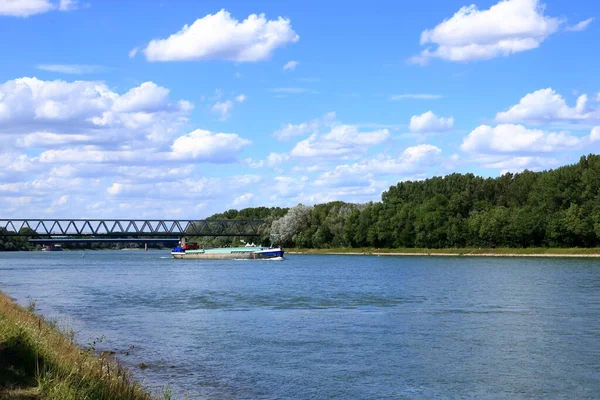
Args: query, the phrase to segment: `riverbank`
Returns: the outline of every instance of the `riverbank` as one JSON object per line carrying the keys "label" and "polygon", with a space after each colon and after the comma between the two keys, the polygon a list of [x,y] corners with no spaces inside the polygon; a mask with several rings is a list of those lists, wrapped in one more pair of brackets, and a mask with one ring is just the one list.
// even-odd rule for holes
{"label": "riverbank", "polygon": [[83,349],[74,344],[74,331],[62,331],[54,322],[48,321],[34,313],[35,303],[25,308],[15,303],[11,298],[0,292],[0,400],[71,399],[123,399],[138,400],[169,399],[168,389],[161,397],[154,397],[147,393],[116,360],[98,356],[93,348]]}
{"label": "riverbank", "polygon": [[491,257],[600,257],[600,248],[489,248],[476,248],[433,249],[413,248],[389,249],[365,248],[348,248],[326,249],[309,249],[287,248],[285,254],[319,254],[342,255],[396,256],[468,256]]}

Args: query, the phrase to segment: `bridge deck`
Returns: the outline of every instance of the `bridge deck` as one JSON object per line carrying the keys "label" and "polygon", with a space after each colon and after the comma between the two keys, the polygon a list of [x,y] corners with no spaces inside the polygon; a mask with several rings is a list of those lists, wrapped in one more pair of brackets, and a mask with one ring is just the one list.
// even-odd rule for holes
{"label": "bridge deck", "polygon": [[29,242],[36,244],[57,244],[80,243],[145,243],[149,244],[154,243],[160,243],[174,245],[179,242],[180,238],[164,237],[166,238],[64,238],[60,239],[54,238],[32,239],[28,239]]}

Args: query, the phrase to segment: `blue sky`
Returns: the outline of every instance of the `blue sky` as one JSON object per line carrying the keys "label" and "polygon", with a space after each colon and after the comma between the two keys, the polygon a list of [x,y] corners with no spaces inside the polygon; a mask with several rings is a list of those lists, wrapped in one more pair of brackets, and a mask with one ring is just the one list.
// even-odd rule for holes
{"label": "blue sky", "polygon": [[596,1],[536,0],[475,1],[444,0],[356,2],[326,1],[146,1],[0,0],[0,103],[0,203],[5,217],[202,217],[231,208],[254,206],[289,206],[339,200],[358,202],[379,201],[381,193],[396,182],[465,171],[490,177],[526,169],[541,170],[575,162],[581,155],[600,150],[600,83],[597,76],[600,54],[596,49],[600,33],[596,19],[600,6]]}

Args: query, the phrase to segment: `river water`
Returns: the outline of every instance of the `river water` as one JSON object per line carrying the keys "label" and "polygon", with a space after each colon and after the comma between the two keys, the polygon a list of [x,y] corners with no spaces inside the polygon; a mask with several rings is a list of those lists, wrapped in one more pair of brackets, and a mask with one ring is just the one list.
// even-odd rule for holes
{"label": "river water", "polygon": [[[333,256],[290,255],[286,261],[218,261],[170,259],[168,251],[66,251],[62,252],[0,253],[0,288],[23,304],[34,298],[39,312],[75,329],[82,346],[101,338],[98,349],[114,351],[152,391],[169,384],[176,398],[253,399],[587,399],[600,398],[600,263],[599,259]],[[149,367],[143,370],[137,367],[141,362]]]}

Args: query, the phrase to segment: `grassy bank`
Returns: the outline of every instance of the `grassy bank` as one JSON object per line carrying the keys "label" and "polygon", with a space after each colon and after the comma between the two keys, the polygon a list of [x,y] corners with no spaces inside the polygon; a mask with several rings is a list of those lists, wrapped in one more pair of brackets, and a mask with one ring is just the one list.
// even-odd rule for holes
{"label": "grassy bank", "polygon": [[292,254],[336,254],[369,255],[379,255],[383,256],[387,255],[442,256],[515,256],[562,257],[600,257],[600,248],[460,248],[438,249],[410,248],[387,249],[367,248],[304,249],[294,248],[287,248],[285,253]]}
{"label": "grassy bank", "polygon": [[[57,328],[56,324],[47,321],[33,312],[33,305],[27,309],[16,304],[7,296],[0,292],[0,400],[32,399],[82,400],[89,399],[117,399],[148,400],[157,399],[145,391],[116,360],[106,359],[97,355],[94,349],[82,349],[73,342],[73,332],[64,332]],[[167,390],[160,398],[169,399],[169,394]]]}

